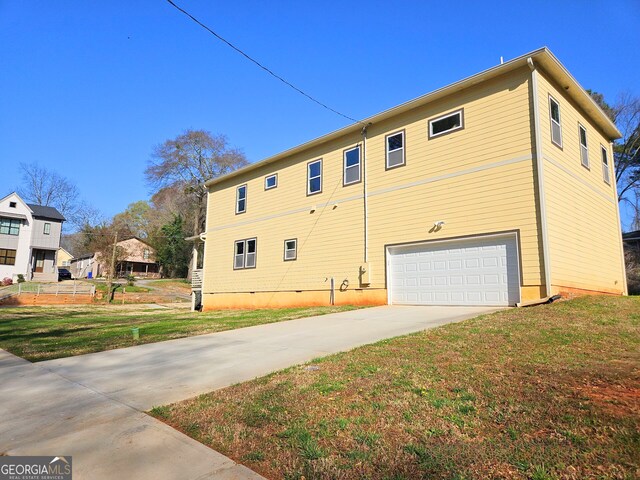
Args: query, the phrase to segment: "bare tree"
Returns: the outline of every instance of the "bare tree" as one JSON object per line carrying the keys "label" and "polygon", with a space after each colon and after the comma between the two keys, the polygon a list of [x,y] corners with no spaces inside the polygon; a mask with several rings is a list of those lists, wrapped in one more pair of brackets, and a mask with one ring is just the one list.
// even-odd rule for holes
{"label": "bare tree", "polygon": [[199,234],[204,228],[205,222],[205,201],[207,190],[204,184],[207,180],[221,176],[248,164],[244,154],[238,149],[230,147],[225,135],[213,135],[209,132],[202,130],[188,130],[172,140],[168,140],[156,147],[145,173],[148,182],[157,189],[180,186],[184,193],[193,200],[195,213],[193,221],[193,235]]}
{"label": "bare tree", "polygon": [[69,223],[77,228],[81,227],[86,223],[94,223],[100,215],[98,211],[80,199],[78,187],[68,179],[51,170],[34,163],[30,164],[21,163],[22,183],[17,193],[28,202],[40,205],[54,207],[66,218]]}

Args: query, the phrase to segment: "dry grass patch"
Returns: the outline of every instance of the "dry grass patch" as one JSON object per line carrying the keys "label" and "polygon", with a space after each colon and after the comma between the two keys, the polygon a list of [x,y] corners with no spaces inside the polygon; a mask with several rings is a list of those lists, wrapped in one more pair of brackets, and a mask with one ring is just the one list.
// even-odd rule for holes
{"label": "dry grass patch", "polygon": [[640,298],[588,297],[541,307],[504,311],[413,335],[393,339],[332,356],[170,406],[155,408],[152,413],[180,430],[270,478],[301,479],[468,479],[493,478],[516,479],[630,479],[639,477],[640,425],[638,392],[640,388]]}

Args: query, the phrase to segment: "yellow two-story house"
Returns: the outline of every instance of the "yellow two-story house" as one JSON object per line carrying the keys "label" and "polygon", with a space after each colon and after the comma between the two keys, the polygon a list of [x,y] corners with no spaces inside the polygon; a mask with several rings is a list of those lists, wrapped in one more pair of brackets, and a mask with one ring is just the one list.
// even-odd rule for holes
{"label": "yellow two-story house", "polygon": [[611,142],[621,136],[617,128],[549,50],[542,48],[219,178],[208,181],[207,229],[199,237],[205,241],[203,269],[202,297],[203,309],[343,304],[510,305],[562,293],[627,293]]}

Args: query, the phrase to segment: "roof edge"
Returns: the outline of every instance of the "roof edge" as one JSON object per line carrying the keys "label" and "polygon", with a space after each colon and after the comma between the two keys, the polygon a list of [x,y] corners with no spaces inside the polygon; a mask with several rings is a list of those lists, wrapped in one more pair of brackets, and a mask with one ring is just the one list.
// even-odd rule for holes
{"label": "roof edge", "polygon": [[[456,91],[465,89],[526,65],[529,58],[550,60],[577,89],[577,94],[587,98],[587,104],[595,108],[596,113],[600,118],[594,118],[599,127],[613,139],[620,138],[621,134],[615,125],[585,90],[547,47],[545,46],[505,62],[497,65],[465,78],[437,89],[361,120],[361,122],[351,124],[251,164],[222,176],[207,180],[204,184],[208,188],[231,179],[319,145],[361,129],[363,124],[371,124],[385,120],[393,116],[424,105],[449,95]],[[542,67],[547,62],[542,61]],[[552,77],[554,72],[548,72]]]}

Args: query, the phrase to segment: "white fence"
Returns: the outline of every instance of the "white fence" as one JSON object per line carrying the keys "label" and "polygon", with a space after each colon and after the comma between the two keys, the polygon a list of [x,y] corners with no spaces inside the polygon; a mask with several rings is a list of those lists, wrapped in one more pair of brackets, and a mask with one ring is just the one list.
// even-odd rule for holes
{"label": "white fence", "polygon": [[95,295],[95,285],[83,283],[76,283],[72,284],[66,283],[62,284],[52,283],[48,284],[44,283],[37,283],[25,282],[23,283],[17,283],[0,289],[0,300],[6,298],[23,294],[34,294],[38,295],[42,294],[65,295]]}

